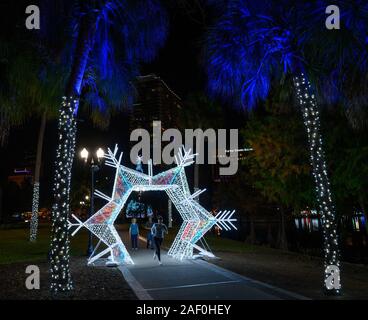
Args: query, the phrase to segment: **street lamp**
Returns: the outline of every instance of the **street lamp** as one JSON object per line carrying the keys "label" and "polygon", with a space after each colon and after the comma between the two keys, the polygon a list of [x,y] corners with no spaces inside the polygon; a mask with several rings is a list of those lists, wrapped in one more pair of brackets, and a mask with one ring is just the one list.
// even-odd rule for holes
{"label": "street lamp", "polygon": [[103,149],[101,148],[100,148],[96,151],[96,155],[98,159],[98,161],[103,158],[105,154]]}
{"label": "street lamp", "polygon": [[89,153],[87,149],[85,148],[84,147],[80,153],[81,157],[81,158],[85,160],[86,163],[88,158]]}
{"label": "street lamp", "polygon": [[[95,163],[93,155],[90,158],[91,180],[91,184],[90,203],[90,208],[88,216],[88,220],[94,213],[94,196],[95,186],[94,188],[95,180],[95,174],[99,169],[99,165],[105,154],[103,149],[99,147],[95,154],[96,156],[97,164]],[[89,230],[89,234],[87,250],[87,255],[90,256],[93,251],[92,234]],[[89,151],[85,148],[83,148],[80,153],[81,158],[87,163],[89,158]],[[88,195],[87,197],[86,195],[86,201],[87,199]]]}

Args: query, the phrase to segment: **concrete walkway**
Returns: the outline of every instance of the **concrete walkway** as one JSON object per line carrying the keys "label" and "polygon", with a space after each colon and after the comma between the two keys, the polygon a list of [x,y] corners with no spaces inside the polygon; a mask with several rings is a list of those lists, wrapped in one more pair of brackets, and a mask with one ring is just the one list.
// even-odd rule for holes
{"label": "concrete walkway", "polygon": [[[139,249],[136,251],[129,250],[135,264],[128,266],[120,266],[119,269],[139,299],[144,300],[215,300],[270,300],[293,299],[307,299],[304,297],[264,283],[259,282],[224,269],[202,260],[179,261],[168,256],[165,250],[162,250],[161,256],[162,265],[160,266],[157,260],[152,259],[154,250],[146,249],[146,244],[143,238],[139,242]],[[125,231],[121,236],[128,248],[131,246]]]}

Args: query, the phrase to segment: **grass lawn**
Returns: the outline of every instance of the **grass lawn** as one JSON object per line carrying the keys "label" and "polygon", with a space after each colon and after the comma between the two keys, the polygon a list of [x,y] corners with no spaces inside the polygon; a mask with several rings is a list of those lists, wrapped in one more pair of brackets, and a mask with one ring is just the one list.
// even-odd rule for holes
{"label": "grass lawn", "polygon": [[[50,224],[40,224],[37,243],[29,243],[29,228],[0,230],[0,269],[1,273],[0,286],[0,300],[19,300],[47,300],[51,299],[82,300],[133,300],[137,298],[119,270],[114,268],[88,267],[86,263],[87,258],[86,253],[88,238],[88,233],[85,229],[78,232],[75,237],[71,237],[71,251],[70,268],[74,285],[74,290],[67,294],[55,297],[50,291],[50,267],[47,259],[47,255],[50,245]],[[36,264],[40,270],[40,290],[28,290],[25,286],[25,282],[26,276],[25,271],[28,264]]]}
{"label": "grass lawn", "polygon": [[[50,245],[50,230],[51,228],[49,224],[40,224],[37,241],[34,243],[29,242],[29,228],[17,229],[0,230],[0,264],[6,264],[15,262],[36,261],[43,261],[47,260],[47,255]],[[75,237],[71,238],[71,256],[80,256],[85,255],[87,246],[87,234],[86,230],[81,230]]]}
{"label": "grass lawn", "polygon": [[[212,233],[208,232],[205,236],[206,241],[214,253],[218,252],[241,253],[245,253],[260,252],[264,253],[273,252],[280,252],[280,250],[275,249],[264,246],[257,246],[248,244],[244,242],[217,236]],[[179,229],[178,227],[174,227],[169,229],[169,234],[165,235],[164,242],[164,246],[168,248],[172,243],[176,236]],[[140,232],[142,236],[146,237],[148,231],[141,226],[140,227]],[[123,225],[118,229],[123,230],[127,230],[127,225]]]}
{"label": "grass lawn", "polygon": [[[326,299],[321,290],[322,260],[320,258],[262,246],[255,246],[242,242],[219,237],[210,233],[206,235],[206,240],[215,255],[220,258],[211,262],[224,268],[267,283],[317,299]],[[27,262],[35,262],[43,268],[43,278],[47,277],[48,270],[47,255],[50,244],[50,224],[40,224],[38,239],[36,243],[29,243],[29,228],[18,229],[0,230],[0,267],[5,280],[9,280],[7,285],[3,285],[7,294],[11,291],[14,281],[19,281],[19,288],[24,286],[24,269]],[[75,279],[82,291],[78,293],[75,297],[90,298],[106,298],[117,297],[120,293],[122,298],[130,297],[135,298],[130,292],[129,288],[124,281],[118,283],[121,287],[114,289],[116,277],[121,275],[117,270],[111,270],[111,275],[105,275],[106,270],[100,272],[98,268],[86,268],[87,231],[83,228],[76,236],[71,238],[71,265]],[[344,298],[365,299],[368,295],[368,268],[364,266],[343,263],[343,272]],[[169,229],[169,234],[165,237],[164,246],[169,248],[176,235],[178,227]],[[100,290],[101,284],[107,281],[107,277],[113,292],[109,293]],[[129,224],[116,225],[117,230],[127,232]],[[141,224],[140,229],[141,235],[145,237],[148,233]],[[28,291],[22,295],[13,293],[21,298],[30,296]],[[86,290],[94,280],[93,290]],[[47,298],[47,293],[34,298]],[[48,291],[46,282],[44,291]],[[98,241],[94,237],[95,244]]]}
{"label": "grass lawn", "polygon": [[[14,262],[35,261],[46,260],[50,244],[50,224],[40,224],[38,238],[36,243],[29,243],[29,228],[0,230],[0,264],[5,264]],[[206,241],[215,254],[220,252],[239,253],[237,254],[246,253],[261,252],[265,254],[270,253],[281,252],[271,248],[259,246],[254,246],[241,242],[216,236],[210,233],[206,235]],[[71,238],[71,256],[84,256],[86,251],[87,243],[87,230],[82,228],[75,236]],[[164,245],[169,248],[177,233],[178,227],[169,229],[169,234],[165,236]],[[128,230],[128,224],[116,225],[118,230]],[[141,226],[140,231],[142,236],[146,236],[147,231]]]}

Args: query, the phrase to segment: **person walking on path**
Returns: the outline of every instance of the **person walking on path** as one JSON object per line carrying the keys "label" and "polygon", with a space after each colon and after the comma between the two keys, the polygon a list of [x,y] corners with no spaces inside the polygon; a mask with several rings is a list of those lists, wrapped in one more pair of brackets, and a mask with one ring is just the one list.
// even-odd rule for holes
{"label": "person walking on path", "polygon": [[159,264],[162,265],[161,260],[160,251],[160,247],[162,243],[164,236],[165,232],[167,235],[168,231],[168,230],[165,224],[163,224],[163,220],[161,216],[159,216],[158,219],[158,223],[156,223],[152,226],[151,231],[152,233],[155,246],[156,249],[153,257],[154,259],[158,258]]}
{"label": "person walking on path", "polygon": [[153,242],[153,236],[150,228],[147,233],[147,249],[154,249]]}
{"label": "person walking on path", "polygon": [[136,224],[136,219],[132,219],[132,222],[129,229],[129,233],[131,238],[132,248],[134,250],[138,250],[138,244],[139,228],[137,222]]}

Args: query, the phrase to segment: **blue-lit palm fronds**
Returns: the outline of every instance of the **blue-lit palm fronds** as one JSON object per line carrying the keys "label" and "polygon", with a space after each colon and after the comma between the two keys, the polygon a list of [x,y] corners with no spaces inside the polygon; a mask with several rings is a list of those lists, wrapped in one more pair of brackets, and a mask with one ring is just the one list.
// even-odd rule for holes
{"label": "blue-lit palm fronds", "polygon": [[[158,1],[154,0],[142,0],[138,1],[126,0],[109,0],[100,9],[100,19],[96,34],[94,47],[90,55],[87,75],[93,74],[93,77],[85,77],[83,85],[89,85],[85,99],[90,107],[97,109],[102,112],[106,112],[109,106],[116,108],[132,105],[133,97],[132,81],[139,73],[140,63],[152,61],[166,40],[168,24],[167,14]],[[90,82],[95,80],[94,85]]]}
{"label": "blue-lit palm fronds", "polygon": [[368,89],[368,33],[367,29],[368,23],[368,2],[363,0],[349,1],[351,0],[338,0],[333,3],[339,7],[341,16],[340,23],[341,30],[330,31],[325,28],[318,27],[321,23],[317,17],[325,17],[325,8],[330,5],[329,1],[321,0],[314,5],[314,11],[309,20],[311,25],[317,26],[310,33],[310,39],[306,46],[305,53],[307,60],[316,62],[321,65],[323,70],[318,75],[316,79],[318,92],[323,101],[329,104],[340,102],[351,112],[355,110],[368,106],[368,96],[366,93]]}
{"label": "blue-lit palm fronds", "polygon": [[227,7],[209,31],[206,41],[204,61],[208,78],[208,88],[211,95],[230,101],[245,108],[252,108],[260,100],[264,100],[268,95],[272,82],[279,79],[294,68],[296,64],[302,64],[308,70],[317,90],[324,102],[333,103],[342,98],[346,93],[346,88],[352,87],[353,74],[360,76],[368,70],[367,40],[368,8],[366,1],[334,1],[341,8],[343,29],[336,31],[327,30],[325,26],[326,12],[326,7],[331,4],[327,1],[314,1],[301,3],[301,1],[233,0],[228,2]]}
{"label": "blue-lit palm fronds", "polygon": [[264,100],[268,95],[271,85],[272,78],[276,77],[289,70],[293,59],[302,59],[297,50],[300,45],[300,40],[303,36],[302,28],[292,29],[298,17],[297,8],[285,11],[286,1],[282,1],[277,3],[264,0],[258,1],[235,0],[230,2],[225,12],[218,20],[208,34],[205,52],[205,61],[208,78],[208,89],[212,95],[229,99],[245,108],[253,108],[258,100]]}
{"label": "blue-lit palm fronds", "polygon": [[[139,74],[139,67],[141,63],[149,62],[157,56],[158,51],[164,44],[167,36],[168,24],[167,12],[158,0],[105,0],[97,1],[55,0],[55,5],[50,8],[49,1],[42,0],[41,10],[46,13],[42,19],[43,27],[40,31],[40,36],[59,56],[59,62],[71,68],[72,63],[75,58],[75,54],[82,17],[95,11],[98,22],[93,42],[93,46],[90,51],[87,65],[83,79],[81,91],[88,94],[84,99],[90,101],[89,106],[107,113],[109,106],[114,108],[129,105],[133,98],[131,85],[131,81]],[[89,99],[93,94],[107,99],[106,101]]]}
{"label": "blue-lit palm fronds", "polygon": [[162,47],[166,39],[168,23],[167,14],[157,0],[141,0],[137,1],[129,0],[109,0],[101,9],[100,15],[101,19],[97,30],[95,50],[92,56],[100,61],[100,71],[102,76],[108,76],[114,64],[115,49],[120,46],[120,54],[118,58],[129,63],[136,64],[140,62],[149,62],[155,57],[159,48]]}
{"label": "blue-lit palm fronds", "polygon": [[82,84],[84,95],[83,104],[92,110],[92,114],[96,115],[96,110],[105,120],[114,110],[132,106],[134,98],[134,89],[132,85],[132,80],[139,75],[139,67],[141,62],[150,62],[155,56],[159,48],[163,46],[167,34],[168,20],[165,12],[158,2],[153,0],[137,1],[122,1],[114,0],[108,2],[101,8],[99,25],[96,34],[95,45],[90,55],[89,64]]}

